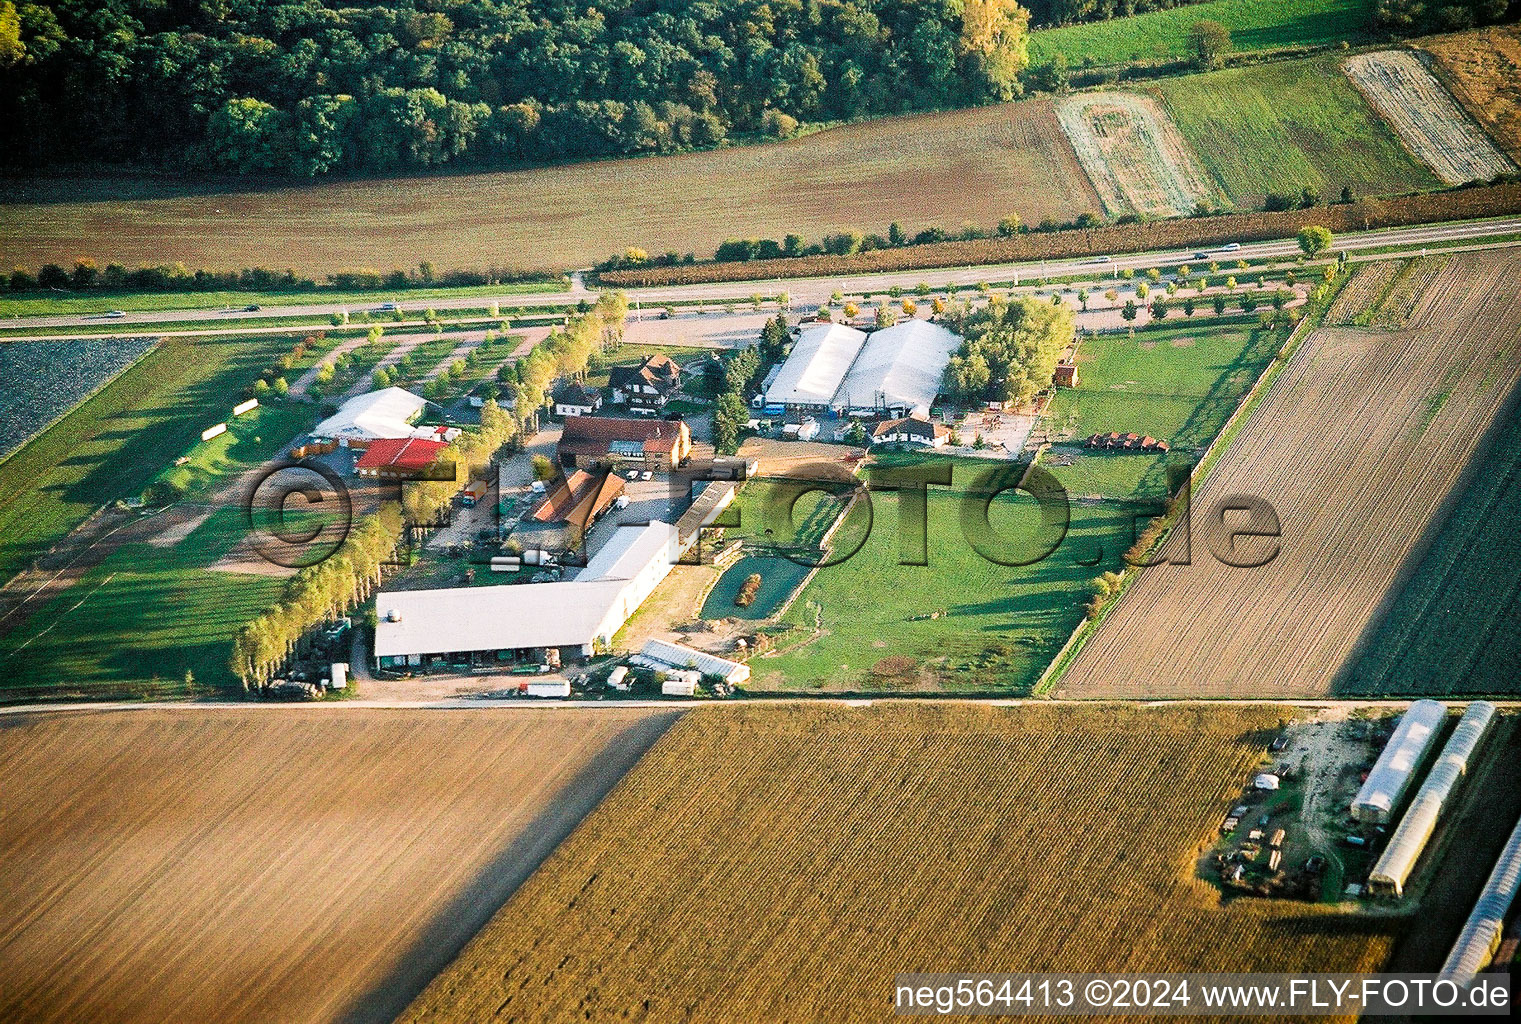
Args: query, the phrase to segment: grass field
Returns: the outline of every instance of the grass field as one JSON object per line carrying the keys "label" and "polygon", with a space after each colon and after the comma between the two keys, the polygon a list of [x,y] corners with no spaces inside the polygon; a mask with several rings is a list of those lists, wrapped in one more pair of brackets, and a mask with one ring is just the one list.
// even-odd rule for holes
{"label": "grass field", "polygon": [[1063,220],[1100,207],[1044,100],[847,125],[787,142],[665,157],[616,160],[508,172],[325,183],[264,190],[240,186],[210,193],[157,181],[122,179],[17,182],[0,211],[0,249],[12,263],[70,262],[82,255],[132,264],[180,261],[195,267],[267,266],[313,274],[358,266],[411,268],[428,259],[443,269],[508,265],[523,269],[582,267],[631,246],[709,255],[723,239],[739,235],[779,238],[792,231],[813,239],[839,228],[883,231],[895,219],[920,228],[932,222],[953,230],[964,221],[990,227],[1012,211],[1031,224],[1049,216]]}
{"label": "grass field", "polygon": [[[928,565],[900,565],[899,496],[886,490],[873,493],[871,528],[859,550],[845,561],[820,568],[782,620],[790,629],[776,637],[776,651],[752,660],[753,687],[836,691],[915,690],[926,689],[1027,691],[1079,621],[1092,577],[1119,564],[1119,553],[1130,545],[1131,518],[1125,501],[1073,504],[1069,530],[1055,553],[1028,566],[1003,566],[982,556],[968,542],[961,523],[972,482],[980,472],[1001,463],[948,458],[954,474],[952,487],[929,487],[926,518]],[[1038,506],[1029,495],[1010,491],[993,500],[988,519],[1001,538],[995,548],[1003,558],[1031,558],[1038,550]],[[858,508],[836,535],[837,551],[851,547],[868,524]]]}
{"label": "grass field", "polygon": [[0,739],[0,856],[9,867],[0,883],[0,1020],[46,1023],[195,1021],[378,1024],[391,1021],[670,724],[672,712],[608,709],[591,716],[542,710],[448,712],[341,709],[163,709],[6,717]]}
{"label": "grass field", "polygon": [[[1150,325],[1131,338],[1125,333],[1100,334],[1085,339],[1078,351],[1080,387],[1058,391],[1048,412],[1049,429],[1072,439],[1054,451],[1046,466],[1072,494],[1156,500],[1165,496],[1167,466],[1191,467],[1262,373],[1282,341],[1281,331],[1264,331],[1245,323],[1182,322]],[[1165,454],[1125,453],[1091,453],[1077,446],[1091,434],[1111,432],[1136,433],[1166,440],[1173,450]],[[1071,466],[1055,465],[1056,460],[1071,460]]]}
{"label": "grass field", "polygon": [[1335,199],[1346,185],[1358,196],[1400,193],[1440,187],[1440,180],[1413,158],[1337,67],[1337,57],[1330,56],[1226,70],[1164,80],[1150,88],[1162,98],[1176,125],[1222,190],[1239,205],[1255,206],[1269,190],[1297,195],[1303,187],[1315,188],[1325,200]]}
{"label": "grass field", "polygon": [[[1193,497],[1192,562],[1146,568],[1084,645],[1058,685],[1058,695],[1268,697],[1325,695],[1335,689],[1339,671],[1383,613],[1388,595],[1407,578],[1441,520],[1437,512],[1521,379],[1521,300],[1513,284],[1521,270],[1521,254],[1500,251],[1434,257],[1406,329],[1321,328],[1302,344]],[[1270,502],[1280,526],[1276,557],[1254,569],[1226,565],[1220,552],[1241,562],[1264,550],[1264,541],[1246,537],[1238,547],[1217,524],[1216,504],[1239,494]],[[1424,686],[1390,679],[1387,689],[1401,693]],[[1179,533],[1163,549],[1164,556],[1179,553],[1185,538]],[[1471,688],[1454,678],[1448,690],[1467,693]]]}
{"label": "grass field", "polygon": [[1032,32],[1029,48],[1032,65],[1044,64],[1060,53],[1072,67],[1116,65],[1186,58],[1188,32],[1201,19],[1217,20],[1230,29],[1234,48],[1243,52],[1289,47],[1330,45],[1344,40],[1355,42],[1367,36],[1373,4],[1370,0],[1311,0],[1290,5],[1278,0],[1210,0],[1121,19],[1071,25]]}
{"label": "grass field", "polygon": [[[879,704],[864,708],[763,706],[695,710],[682,719],[401,1017],[405,1024],[502,1021],[875,1021],[889,1018],[895,972],[984,969],[1016,971],[1371,971],[1384,962],[1397,919],[1358,917],[1315,906],[1258,900],[1221,905],[1216,891],[1193,878],[1193,863],[1286,711],[1279,708],[986,707]],[[659,837],[632,853],[629,837]]]}
{"label": "grass field", "polygon": [[292,343],[290,337],[256,336],[249,338],[169,339],[0,465],[0,579],[6,579],[32,561],[100,507],[118,499],[133,497],[198,439],[201,430],[223,420],[246,387]]}

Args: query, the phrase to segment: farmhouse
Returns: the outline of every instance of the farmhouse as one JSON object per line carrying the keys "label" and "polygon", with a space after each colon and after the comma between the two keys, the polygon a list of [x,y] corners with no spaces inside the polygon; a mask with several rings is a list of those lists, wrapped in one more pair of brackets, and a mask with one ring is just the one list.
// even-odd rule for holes
{"label": "farmhouse", "polygon": [[356,473],[362,477],[395,478],[413,477],[432,464],[447,447],[447,443],[443,441],[413,437],[401,438],[386,438],[372,441],[355,464]]}
{"label": "farmhouse", "polygon": [[630,412],[640,415],[655,415],[680,388],[680,366],[666,355],[649,355],[636,366],[613,366],[608,377],[614,403],[627,406]]}
{"label": "farmhouse", "polygon": [[562,417],[589,415],[601,407],[602,403],[601,395],[597,390],[589,388],[577,381],[570,381],[563,384],[553,392],[554,415]]}
{"label": "farmhouse", "polygon": [[865,332],[839,324],[823,324],[815,326],[805,325],[782,368],[765,392],[765,407],[810,411],[821,411],[829,408],[840,385],[866,340]]}
{"label": "farmhouse", "polygon": [[324,420],[313,429],[312,436],[319,441],[336,441],[340,446],[361,448],[376,440],[405,438],[415,436],[414,424],[421,416],[427,404],[426,400],[399,387],[391,387],[382,390],[359,395],[345,402],[334,415]]}
{"label": "farmhouse", "polygon": [[944,327],[924,320],[910,319],[870,334],[838,387],[832,406],[851,415],[905,416],[912,414],[927,415],[937,395],[950,358],[961,345],[962,339]]}
{"label": "farmhouse", "polygon": [[589,657],[599,643],[605,645],[676,564],[681,553],[675,526],[657,521],[643,526],[620,526],[573,581],[380,593],[376,605],[375,657],[381,669],[413,668],[440,662],[460,666],[490,665],[553,649],[573,657]]}
{"label": "farmhouse", "polygon": [[910,416],[881,422],[872,427],[871,442],[875,444],[895,443],[920,445],[935,448],[943,447],[949,441],[950,429],[943,424],[936,424],[921,416]]}
{"label": "farmhouse", "polygon": [[614,504],[625,488],[623,478],[607,472],[593,473],[576,469],[568,477],[563,477],[540,505],[530,515],[534,521],[546,524],[565,524],[576,538],[582,537]]}
{"label": "farmhouse", "polygon": [[562,466],[588,469],[608,465],[639,463],[650,469],[668,470],[684,463],[689,456],[692,442],[689,428],[684,422],[659,419],[599,418],[585,416],[573,416],[566,419],[557,449],[557,455]]}

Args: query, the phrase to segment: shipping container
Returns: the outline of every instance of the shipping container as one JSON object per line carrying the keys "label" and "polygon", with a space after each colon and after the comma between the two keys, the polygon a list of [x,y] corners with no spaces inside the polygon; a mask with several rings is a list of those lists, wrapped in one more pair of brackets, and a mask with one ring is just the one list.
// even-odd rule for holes
{"label": "shipping container", "polygon": [[520,692],[529,697],[546,698],[564,698],[572,695],[569,680],[560,680],[537,682],[527,682],[520,684]]}

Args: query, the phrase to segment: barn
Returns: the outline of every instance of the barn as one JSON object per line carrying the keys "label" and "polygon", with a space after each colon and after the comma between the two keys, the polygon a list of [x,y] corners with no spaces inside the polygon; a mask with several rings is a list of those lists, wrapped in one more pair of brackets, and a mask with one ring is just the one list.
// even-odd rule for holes
{"label": "barn", "polygon": [[765,391],[765,406],[791,410],[820,411],[830,408],[836,393],[866,341],[865,332],[840,324],[804,325],[798,339],[780,371]]}
{"label": "barn", "polygon": [[376,440],[413,437],[416,432],[414,426],[428,404],[426,400],[399,387],[391,387],[359,395],[343,403],[336,413],[320,422],[310,433],[317,441],[336,441],[340,446],[361,448]]}
{"label": "barn", "polygon": [[961,345],[963,339],[944,327],[926,320],[910,319],[870,334],[839,385],[833,400],[833,407],[853,416],[928,416],[940,388],[949,360]]}
{"label": "barn", "polygon": [[1434,741],[1446,717],[1446,706],[1434,700],[1418,700],[1405,712],[1351,805],[1351,815],[1358,821],[1369,824],[1387,824],[1424,757]]}

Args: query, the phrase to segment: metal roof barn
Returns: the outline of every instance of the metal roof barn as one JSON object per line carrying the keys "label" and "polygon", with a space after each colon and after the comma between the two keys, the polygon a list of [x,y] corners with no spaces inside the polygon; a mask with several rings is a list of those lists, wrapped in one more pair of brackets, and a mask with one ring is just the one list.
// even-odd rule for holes
{"label": "metal roof barn", "polygon": [[1439,977],[1461,984],[1469,983],[1488,964],[1500,942],[1504,920],[1521,887],[1521,821],[1518,821],[1467,921],[1439,973]]}
{"label": "metal roof barn", "polygon": [[1418,700],[1406,711],[1351,805],[1351,815],[1359,821],[1372,824],[1386,824],[1408,787],[1417,768],[1433,742],[1446,716],[1447,710],[1444,704],[1431,700]]}
{"label": "metal roof barn", "polygon": [[748,666],[682,645],[656,639],[652,639],[645,644],[638,659],[657,667],[668,667],[674,669],[693,668],[705,675],[715,675],[734,685],[748,680],[751,674]]}
{"label": "metal roof barn", "polygon": [[867,338],[865,332],[840,324],[828,324],[804,329],[777,376],[765,393],[766,405],[828,407],[841,383]]}
{"label": "metal roof barn", "polygon": [[855,413],[918,414],[927,415],[938,393],[950,358],[960,347],[963,339],[942,326],[923,320],[911,319],[871,333],[840,385],[834,399],[834,406]]}
{"label": "metal roof barn", "polygon": [[1441,752],[1369,876],[1370,888],[1400,895],[1434,830],[1446,803],[1467,771],[1472,758],[1496,713],[1495,705],[1485,701],[1474,701],[1466,710]]}
{"label": "metal roof barn", "polygon": [[675,527],[659,521],[645,526],[620,526],[574,581],[394,592],[377,594],[376,658],[544,647],[576,647],[588,653],[596,639],[609,640],[676,563],[680,554]]}

